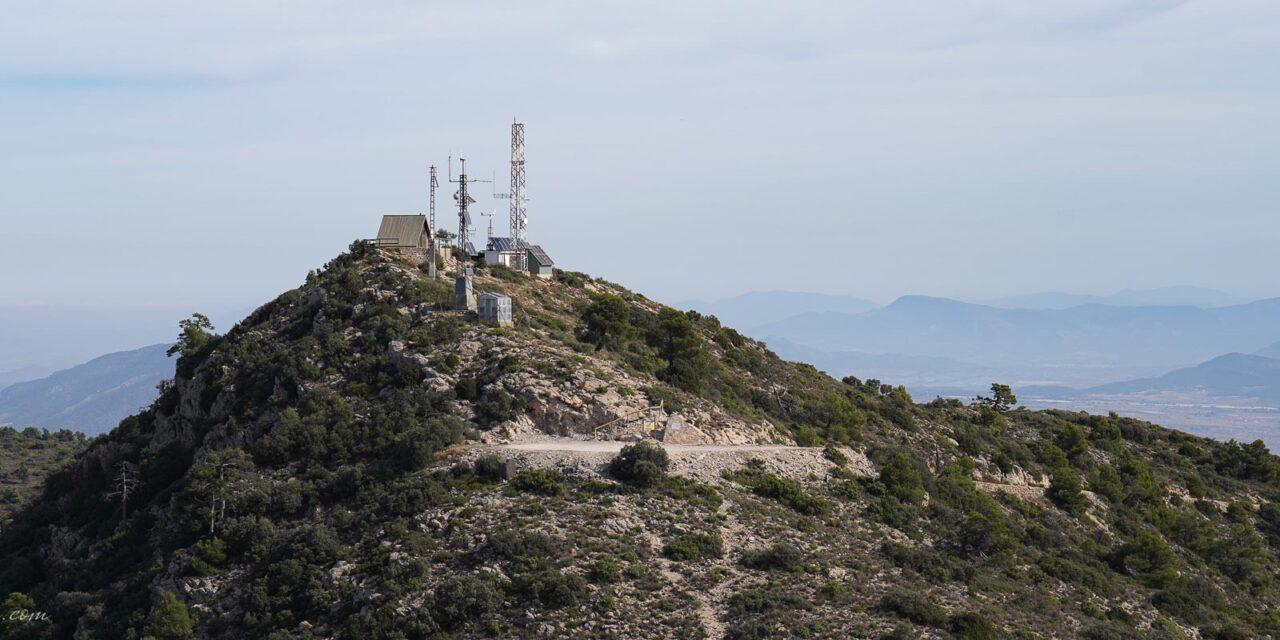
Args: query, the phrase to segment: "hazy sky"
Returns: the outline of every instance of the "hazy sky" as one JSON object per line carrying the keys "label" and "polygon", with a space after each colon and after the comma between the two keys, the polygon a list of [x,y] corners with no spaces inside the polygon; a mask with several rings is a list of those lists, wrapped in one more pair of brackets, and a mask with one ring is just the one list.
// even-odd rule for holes
{"label": "hazy sky", "polygon": [[[292,286],[355,238],[374,235],[380,214],[425,211],[427,165],[465,154],[474,175],[505,174],[511,117],[527,123],[530,232],[563,267],[591,272],[667,301],[779,288],[852,294],[882,301],[907,292],[975,298],[1041,290],[1100,292],[1175,284],[1205,285],[1252,297],[1280,295],[1280,2],[1273,0],[950,0],[943,2],[316,2],[75,2],[10,0],[0,19],[0,304],[159,303],[205,308],[251,307]],[[505,226],[506,203],[481,196],[479,205]],[[455,227],[453,212],[443,205],[440,218]]]}

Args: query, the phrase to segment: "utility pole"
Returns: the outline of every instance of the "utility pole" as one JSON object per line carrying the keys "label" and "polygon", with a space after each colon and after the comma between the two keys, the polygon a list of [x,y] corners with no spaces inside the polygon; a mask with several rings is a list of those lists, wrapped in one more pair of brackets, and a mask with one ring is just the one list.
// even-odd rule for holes
{"label": "utility pole", "polygon": [[429,188],[430,192],[429,207],[429,228],[434,235],[436,228],[436,191],[438,187],[437,168],[435,165],[430,165],[430,179]]}
{"label": "utility pole", "polygon": [[437,259],[438,249],[436,221],[436,191],[438,187],[437,167],[431,164],[429,183],[429,213],[428,230],[429,234],[427,258],[428,264],[427,268],[428,276],[432,279],[437,278]]}

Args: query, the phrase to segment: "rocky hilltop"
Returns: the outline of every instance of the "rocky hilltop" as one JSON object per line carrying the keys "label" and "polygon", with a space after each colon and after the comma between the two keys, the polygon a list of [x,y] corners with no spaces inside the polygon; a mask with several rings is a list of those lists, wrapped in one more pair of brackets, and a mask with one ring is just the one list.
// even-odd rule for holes
{"label": "rocky hilltop", "polygon": [[[916,404],[902,388],[854,378],[836,380],[777,356],[709,316],[677,312],[608,282],[567,271],[541,281],[498,267],[479,270],[475,288],[511,296],[515,326],[500,327],[448,308],[452,284],[427,277],[425,269],[360,243],[220,336],[198,316],[183,325],[176,375],[153,406],[89,443],[0,534],[2,637],[103,638],[754,638],[941,637],[1246,638],[1279,636],[1280,464],[1261,444],[1219,443],[1120,417],[1018,410],[1004,392],[970,405],[949,400]],[[10,619],[12,611],[41,611],[45,617]]]}

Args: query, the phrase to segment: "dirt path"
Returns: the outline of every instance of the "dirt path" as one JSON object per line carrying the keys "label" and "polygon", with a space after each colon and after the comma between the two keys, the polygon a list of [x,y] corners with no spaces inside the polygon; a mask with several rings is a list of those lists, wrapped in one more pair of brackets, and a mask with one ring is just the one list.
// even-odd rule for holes
{"label": "dirt path", "polygon": [[[617,441],[576,440],[565,438],[550,439],[506,444],[488,445],[490,448],[517,451],[601,452],[606,453],[617,453],[625,446],[632,443]],[[688,454],[722,452],[776,452],[799,451],[821,451],[816,449],[783,445],[696,445],[662,444],[663,448],[670,454]]]}
{"label": "dirt path", "polygon": [[[672,463],[671,472],[705,482],[720,482],[725,472],[741,469],[753,459],[758,459],[766,469],[781,476],[799,479],[812,475],[824,476],[833,464],[824,458],[821,448],[778,445],[727,445],[723,444],[689,445],[661,443]],[[510,443],[475,445],[470,448],[470,455],[496,454],[513,462],[520,468],[538,468],[553,467],[586,475],[598,474],[628,442],[585,440],[549,437]],[[871,472],[872,466],[861,453],[846,449],[845,454],[856,461],[849,469],[855,473],[866,474]]]}

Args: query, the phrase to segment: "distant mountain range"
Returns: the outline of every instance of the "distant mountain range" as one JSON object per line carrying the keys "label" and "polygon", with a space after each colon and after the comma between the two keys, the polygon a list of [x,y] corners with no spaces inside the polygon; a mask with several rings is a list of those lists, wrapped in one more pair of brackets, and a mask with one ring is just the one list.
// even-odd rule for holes
{"label": "distant mountain range", "polygon": [[1082,393],[1107,395],[1164,391],[1179,392],[1198,392],[1213,396],[1229,396],[1254,398],[1268,402],[1280,402],[1280,359],[1231,352],[1195,366],[1176,370],[1161,376],[1102,385],[1087,389]]}
{"label": "distant mountain range", "polygon": [[[1229,352],[1250,352],[1280,339],[1280,298],[1224,307],[1164,306],[1126,307],[1091,304],[1064,309],[1007,309],[923,296],[904,296],[887,306],[860,313],[808,312],[753,328],[750,334],[771,344],[799,345],[830,354],[845,352],[945,359],[970,366],[969,375],[956,377],[954,385],[977,383],[991,371],[999,372],[1001,381],[1019,384],[1055,384],[1082,387],[1104,382],[1154,376]],[[832,370],[836,375],[881,375],[874,371]],[[908,375],[901,382],[920,383],[921,377]]]}
{"label": "distant mountain range", "polygon": [[64,427],[94,435],[115,427],[119,421],[151,403],[157,396],[156,386],[162,379],[172,377],[175,363],[165,355],[168,345],[160,344],[129,351],[109,354],[40,379],[17,383],[0,390],[0,425],[31,426],[55,429]]}
{"label": "distant mountain range", "polygon": [[1247,299],[1210,288],[1189,286],[1173,286],[1160,288],[1135,290],[1128,289],[1109,295],[1101,296],[1097,295],[1048,292],[998,298],[981,302],[989,306],[1004,308],[1033,309],[1064,309],[1089,304],[1102,304],[1112,306],[1182,306],[1215,307],[1236,305],[1246,303]]}
{"label": "distant mountain range", "polygon": [[[229,326],[252,310],[244,308],[196,308],[174,305],[0,305],[0,389],[18,381],[34,379],[104,354],[116,352],[138,345],[159,343],[173,338],[178,332],[178,321],[190,316],[193,311],[204,311],[218,327]],[[22,372],[8,379],[5,372]]]}
{"label": "distant mountain range", "polygon": [[852,351],[826,351],[795,343],[785,339],[772,339],[767,342],[768,347],[784,359],[811,364],[820,370],[839,376],[848,375],[892,381],[912,380],[913,384],[932,385],[945,385],[958,378],[979,376],[984,380],[999,379],[997,370],[946,358],[897,354],[881,354]]}
{"label": "distant mountain range", "polygon": [[725,324],[729,326],[748,328],[779,321],[798,314],[813,312],[835,312],[849,314],[861,313],[879,307],[876,303],[854,297],[814,293],[783,291],[752,292],[731,298],[717,301],[688,301],[676,306],[694,310],[706,315],[714,315]]}
{"label": "distant mountain range", "polygon": [[51,370],[35,365],[27,365],[16,368],[0,371],[0,389],[3,389],[11,385],[16,383],[39,378],[49,374]]}
{"label": "distant mountain range", "polygon": [[1280,342],[1277,342],[1256,352],[1254,354],[1266,357],[1280,359]]}

